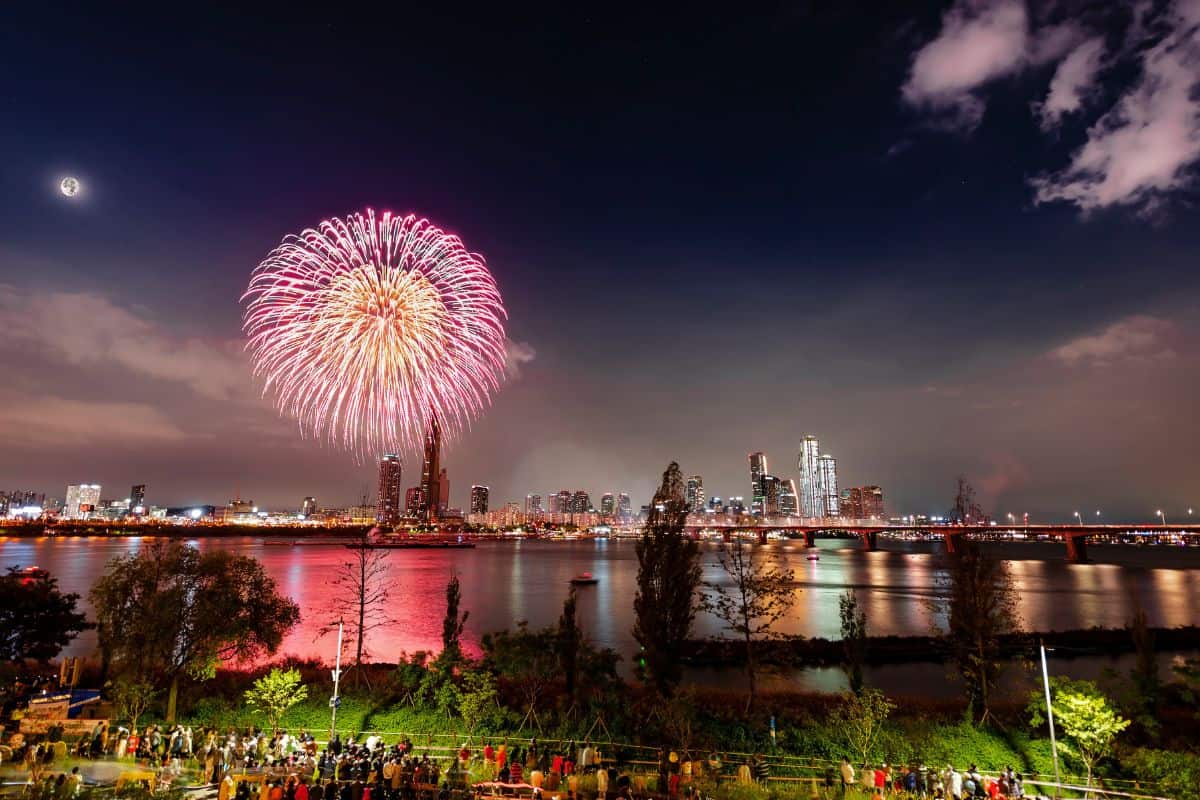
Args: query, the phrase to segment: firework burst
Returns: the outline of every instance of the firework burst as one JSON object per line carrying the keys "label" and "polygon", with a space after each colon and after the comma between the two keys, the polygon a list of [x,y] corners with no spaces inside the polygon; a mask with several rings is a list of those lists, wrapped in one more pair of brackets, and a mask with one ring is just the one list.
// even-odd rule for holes
{"label": "firework burst", "polygon": [[264,395],[272,394],[279,412],[296,418],[304,435],[325,439],[362,457],[418,449],[430,417],[436,415],[447,436],[454,437],[486,406],[505,372],[505,312],[497,286],[481,255],[468,252],[458,238],[424,219],[367,212],[332,220],[287,238],[256,268],[242,300],[247,302],[243,325],[255,374],[265,379]]}

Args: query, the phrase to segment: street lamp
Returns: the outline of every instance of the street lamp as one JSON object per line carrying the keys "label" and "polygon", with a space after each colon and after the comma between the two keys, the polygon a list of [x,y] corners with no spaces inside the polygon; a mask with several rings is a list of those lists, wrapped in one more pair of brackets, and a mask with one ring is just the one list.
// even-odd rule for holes
{"label": "street lamp", "polygon": [[1046,657],[1047,648],[1044,646],[1044,642],[1039,642],[1040,650],[1047,718],[1052,748],[1052,752],[1055,774],[1055,797],[1059,796],[1061,782],[1058,759],[1050,690]]}
{"label": "street lamp", "polygon": [[1072,513],[1076,519],[1078,524],[1082,527],[1082,520],[1080,512],[1076,510]]}
{"label": "street lamp", "polygon": [[1166,525],[1164,512],[1160,509],[1155,512],[1160,519],[1161,523],[1165,528]]}

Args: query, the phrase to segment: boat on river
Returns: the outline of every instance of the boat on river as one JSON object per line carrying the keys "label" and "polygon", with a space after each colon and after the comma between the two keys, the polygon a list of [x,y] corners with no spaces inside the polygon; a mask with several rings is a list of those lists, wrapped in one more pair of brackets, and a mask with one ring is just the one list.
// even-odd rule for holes
{"label": "boat on river", "polygon": [[570,579],[570,584],[577,586],[581,586],[596,585],[598,582],[598,578],[594,577],[591,572],[585,572],[577,575]]}

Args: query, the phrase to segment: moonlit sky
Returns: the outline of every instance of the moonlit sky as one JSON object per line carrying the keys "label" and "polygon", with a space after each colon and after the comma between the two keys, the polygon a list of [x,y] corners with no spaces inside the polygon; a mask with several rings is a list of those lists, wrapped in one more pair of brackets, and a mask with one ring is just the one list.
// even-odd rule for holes
{"label": "moonlit sky", "polygon": [[[838,460],[842,485],[881,484],[890,512],[942,513],[952,502],[954,476],[966,473],[990,511],[1064,520],[1076,509],[1114,519],[1179,518],[1200,501],[1198,446],[1200,227],[1194,178],[1200,155],[1200,2],[1180,0],[1143,17],[1127,4],[955,3],[808,3],[495,6],[488,10],[367,7],[309,15],[288,7],[231,12],[170,6],[23,5],[9,10],[0,38],[6,62],[0,131],[0,488],[64,493],[67,482],[101,482],[108,498],[146,482],[150,504],[222,503],[236,493],[272,507],[295,507],[306,494],[342,506],[374,491],[375,467],[300,436],[259,394],[242,351],[240,297],[253,267],[286,233],[369,206],[430,216],[487,258],[505,298],[519,368],[486,414],[447,453],[454,505],[465,505],[470,483],[490,484],[493,504],[559,489],[630,490],[640,505],[668,460],[704,477],[708,493],[749,495],[747,452],[766,450],[773,473],[794,478],[800,437],[813,432]],[[74,199],[57,190],[67,174],[83,182]],[[420,469],[410,455],[406,485]]]}

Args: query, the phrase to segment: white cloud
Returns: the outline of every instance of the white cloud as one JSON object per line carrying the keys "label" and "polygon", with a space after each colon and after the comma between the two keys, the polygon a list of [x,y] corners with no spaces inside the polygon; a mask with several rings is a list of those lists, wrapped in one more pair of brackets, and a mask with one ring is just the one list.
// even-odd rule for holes
{"label": "white cloud", "polygon": [[0,398],[3,413],[0,417],[0,438],[11,444],[27,444],[41,446],[63,445],[73,447],[101,444],[135,443],[139,444],[178,441],[187,438],[186,434],[159,410],[148,404],[77,401],[40,395],[35,397],[9,394]]}
{"label": "white cloud", "polygon": [[902,89],[902,96],[909,104],[932,111],[951,126],[971,130],[982,118],[985,103],[974,91],[989,81],[1014,73],[1024,65],[1029,44],[1029,20],[1023,0],[1005,0],[986,2],[975,0],[960,0],[945,13],[939,35],[918,51],[913,61],[908,79]]}
{"label": "white cloud", "polygon": [[[1158,23],[1165,31],[1160,40],[1141,54],[1141,74],[1132,87],[1088,130],[1087,140],[1063,170],[1031,179],[1037,203],[1061,201],[1075,204],[1085,213],[1113,206],[1139,206],[1143,212],[1152,212],[1168,193],[1192,183],[1194,166],[1200,159],[1200,0],[1178,0],[1162,16]],[[1154,34],[1154,24],[1147,31]]]}
{"label": "white cloud", "polygon": [[525,342],[520,342],[510,339],[506,339],[506,352],[505,375],[510,380],[514,380],[520,377],[522,366],[533,361],[536,357],[536,352],[532,346]]}
{"label": "white cloud", "polygon": [[157,322],[116,305],[106,297],[94,294],[56,291],[34,292],[0,284],[0,312],[5,322],[7,339],[20,341],[71,367],[118,367],[138,375],[185,385],[200,395],[223,400],[252,395],[249,371],[238,342],[231,340],[210,340],[176,335]]}
{"label": "white cloud", "polygon": [[1114,322],[1098,333],[1079,337],[1051,350],[1049,356],[1069,366],[1105,366],[1122,361],[1157,361],[1168,360],[1176,356],[1169,339],[1176,326],[1168,320],[1146,315],[1133,315]]}
{"label": "white cloud", "polygon": [[1085,41],[1077,47],[1059,64],[1051,83],[1045,101],[1037,105],[1035,109],[1041,128],[1046,132],[1058,125],[1064,115],[1080,110],[1086,97],[1096,88],[1096,79],[1102,66],[1105,46],[1103,38],[1095,37]]}

